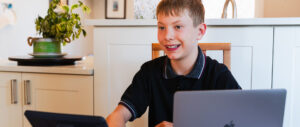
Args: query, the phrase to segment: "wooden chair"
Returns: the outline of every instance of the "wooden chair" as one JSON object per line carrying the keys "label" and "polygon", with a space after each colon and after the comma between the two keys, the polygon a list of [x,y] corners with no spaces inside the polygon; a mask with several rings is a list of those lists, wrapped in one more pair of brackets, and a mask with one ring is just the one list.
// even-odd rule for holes
{"label": "wooden chair", "polygon": [[[198,44],[202,50],[203,53],[206,54],[206,51],[209,50],[223,50],[223,62],[228,68],[229,70],[230,68],[230,63],[231,59],[230,55],[231,49],[231,43],[198,43]],[[161,56],[161,52],[162,50],[159,44],[160,43],[152,43],[152,59],[154,59],[160,56]]]}

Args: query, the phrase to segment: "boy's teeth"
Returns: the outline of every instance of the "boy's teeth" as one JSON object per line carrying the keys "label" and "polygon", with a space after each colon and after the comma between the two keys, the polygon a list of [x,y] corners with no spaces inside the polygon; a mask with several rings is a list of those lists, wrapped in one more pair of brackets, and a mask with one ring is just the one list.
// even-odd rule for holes
{"label": "boy's teeth", "polygon": [[170,46],[166,46],[169,48],[177,48],[179,46],[177,45],[174,45]]}

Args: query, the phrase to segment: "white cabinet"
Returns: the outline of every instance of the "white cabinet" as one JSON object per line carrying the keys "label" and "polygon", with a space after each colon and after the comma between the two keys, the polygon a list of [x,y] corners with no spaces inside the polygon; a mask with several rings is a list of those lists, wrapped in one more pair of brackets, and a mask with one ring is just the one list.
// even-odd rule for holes
{"label": "white cabinet", "polygon": [[300,62],[300,26],[277,26],[274,30],[275,37],[274,40],[274,44],[273,77],[273,88],[283,88],[287,89],[287,95],[285,117],[284,123],[284,127],[300,127],[300,122],[299,120],[300,116],[300,99],[299,101],[300,94],[299,89],[300,91],[300,66],[299,68]]}
{"label": "white cabinet", "polygon": [[[95,79],[95,115],[100,115],[106,117],[114,110],[120,100],[121,96],[125,90],[130,84],[132,80],[134,75],[139,69],[142,64],[146,61],[151,60],[151,43],[157,42],[156,35],[157,27],[140,27],[132,29],[131,27],[102,27],[100,28],[95,28],[94,33],[95,34],[94,39],[94,63]],[[127,126],[143,127],[148,125],[147,114],[144,114],[143,118],[134,121],[133,123],[129,123]],[[142,34],[136,34],[138,33],[144,33]]]}
{"label": "white cabinet", "polygon": [[0,72],[0,120],[1,126],[6,127],[21,127],[22,125],[22,114],[23,116],[22,108],[21,89],[21,73],[14,73],[4,72]]}
{"label": "white cabinet", "polygon": [[[30,125],[26,118],[23,116],[25,110],[33,110],[54,112],[78,114],[93,115],[93,76],[75,75],[71,75],[49,74],[27,73],[20,73],[0,72],[0,81],[1,99],[0,103],[1,109],[0,117],[2,122],[0,124],[5,123],[6,127],[21,127],[23,122],[23,127],[30,127]],[[18,102],[17,104],[11,104],[12,93],[11,86],[11,80],[15,80],[17,85],[15,85],[17,90],[16,94]],[[4,110],[1,108],[4,107]]]}
{"label": "white cabinet", "polygon": [[271,88],[272,66],[273,41],[273,27],[271,26],[217,26],[219,27],[214,26],[210,26],[207,28],[207,32],[201,42],[227,42],[231,43],[231,71],[239,84],[244,89],[266,89]]}
{"label": "white cabinet", "polygon": [[[300,67],[300,31],[299,19],[255,19],[251,20],[245,19],[235,19],[231,20],[210,20],[206,34],[200,42],[217,42],[215,43],[229,42],[232,44],[231,53],[231,70],[234,76],[243,89],[261,89],[284,88],[288,90],[286,108],[285,114],[284,127],[296,127],[300,126],[300,111],[300,102],[298,98],[300,97]],[[151,59],[151,43],[157,42],[157,34],[156,21],[149,21],[138,20],[134,21],[114,20],[104,20],[96,21],[89,22],[94,25],[94,37],[95,73],[94,77],[95,85],[95,115],[107,116],[117,105],[123,92],[130,84],[134,75],[143,63]],[[144,114],[143,118],[131,123],[130,126],[147,126],[147,114]],[[215,52],[207,52],[209,56],[223,62],[219,57],[223,55]],[[106,101],[106,105],[102,104]]]}

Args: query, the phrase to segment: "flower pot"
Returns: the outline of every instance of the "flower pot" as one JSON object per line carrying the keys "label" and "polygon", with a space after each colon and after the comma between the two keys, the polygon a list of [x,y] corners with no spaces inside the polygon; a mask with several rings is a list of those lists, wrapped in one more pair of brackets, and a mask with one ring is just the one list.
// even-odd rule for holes
{"label": "flower pot", "polygon": [[56,56],[61,54],[61,43],[56,41],[55,39],[49,38],[35,38],[29,37],[28,40],[28,44],[31,46],[33,46],[33,52],[34,53],[30,54],[36,57],[51,57]]}

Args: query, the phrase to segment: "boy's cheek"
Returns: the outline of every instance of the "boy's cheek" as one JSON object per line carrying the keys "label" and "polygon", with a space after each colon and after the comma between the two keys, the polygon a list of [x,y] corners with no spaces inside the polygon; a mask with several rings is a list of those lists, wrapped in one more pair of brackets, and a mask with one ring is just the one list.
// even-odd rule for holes
{"label": "boy's cheek", "polygon": [[163,37],[164,39],[163,34],[160,33],[159,32],[157,37],[159,38],[157,38],[159,42],[163,41]]}

